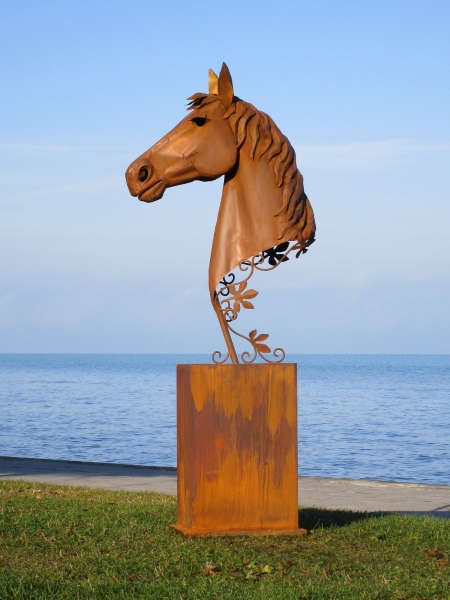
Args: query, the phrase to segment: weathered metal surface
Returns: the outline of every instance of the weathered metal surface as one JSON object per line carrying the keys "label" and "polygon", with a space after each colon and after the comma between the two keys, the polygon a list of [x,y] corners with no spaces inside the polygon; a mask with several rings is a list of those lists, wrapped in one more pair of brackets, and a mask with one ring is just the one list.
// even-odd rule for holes
{"label": "weathered metal surface", "polygon": [[220,363],[230,359],[235,365],[239,362],[230,333],[236,334],[251,343],[252,353],[243,353],[242,362],[252,362],[258,355],[268,362],[284,360],[284,352],[280,349],[273,350],[266,344],[268,334],[257,334],[256,329],[246,336],[231,328],[230,323],[235,321],[241,309],[253,309],[252,300],[257,294],[256,290],[247,290],[247,282],[255,269],[270,270],[287,260],[287,254],[295,249],[297,257],[304,253],[314,240],[316,227],[312,208],[303,188],[303,178],[296,165],[295,153],[291,145],[269,116],[235,96],[230,73],[224,62],[219,76],[210,70],[208,79],[209,93],[195,93],[190,99],[188,116],[158,142],[131,164],[126,173],[126,179],[131,194],[146,202],[152,202],[161,198],[167,188],[196,180],[209,181],[225,175],[223,192],[214,236],[209,269],[209,286],[211,301],[220,323],[227,347],[227,354],[213,353],[214,360]]}
{"label": "weathered metal surface", "polygon": [[296,364],[227,365],[177,365],[178,517],[177,530],[189,535],[223,532],[279,531],[298,531],[297,409]]}

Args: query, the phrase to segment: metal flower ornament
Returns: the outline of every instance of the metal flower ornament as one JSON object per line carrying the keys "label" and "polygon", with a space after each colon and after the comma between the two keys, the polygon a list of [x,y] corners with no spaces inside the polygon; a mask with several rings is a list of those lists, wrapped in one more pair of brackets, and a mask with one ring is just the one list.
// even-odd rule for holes
{"label": "metal flower ornament", "polygon": [[218,318],[227,347],[227,353],[213,352],[213,361],[239,363],[231,334],[241,337],[250,344],[251,350],[241,353],[242,362],[251,364],[258,356],[267,362],[281,362],[286,355],[281,348],[271,349],[267,343],[268,334],[252,331],[247,335],[237,332],[233,326],[241,311],[254,308],[253,301],[259,293],[248,285],[254,271],[271,271],[294,255],[297,259],[314,241],[316,228],[312,207],[303,189],[303,178],[297,167],[295,153],[291,145],[269,116],[235,96],[230,72],[224,62],[219,76],[209,70],[209,93],[195,93],[189,98],[188,115],[159,141],[130,165],[125,175],[130,194],[148,203],[161,199],[167,188],[196,180],[213,181],[224,174],[224,186],[213,241],[209,270],[209,286],[211,301]]}

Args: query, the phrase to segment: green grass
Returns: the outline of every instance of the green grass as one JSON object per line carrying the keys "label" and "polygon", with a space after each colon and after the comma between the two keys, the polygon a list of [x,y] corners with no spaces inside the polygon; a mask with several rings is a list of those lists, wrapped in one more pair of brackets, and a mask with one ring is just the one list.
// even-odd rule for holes
{"label": "green grass", "polygon": [[301,525],[310,531],[308,537],[273,537],[201,538],[186,540],[169,529],[169,524],[176,522],[176,500],[172,497],[159,494],[118,492],[3,481],[0,485],[0,599],[125,598],[141,598],[185,600],[308,599],[450,599],[450,551],[450,520],[396,515],[377,515],[316,509],[301,509]]}

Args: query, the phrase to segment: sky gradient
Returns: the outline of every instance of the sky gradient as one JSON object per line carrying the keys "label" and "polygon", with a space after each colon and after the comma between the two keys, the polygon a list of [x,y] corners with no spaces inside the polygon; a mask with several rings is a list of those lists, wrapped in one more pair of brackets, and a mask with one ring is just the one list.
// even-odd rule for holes
{"label": "sky gradient", "polygon": [[128,165],[184,117],[187,96],[207,89],[207,68],[219,71],[224,59],[230,68],[236,94],[270,115],[292,143],[316,217],[318,239],[307,254],[257,278],[255,308],[239,322],[245,332],[255,327],[291,353],[450,353],[450,4],[446,1],[308,2],[253,2],[51,1],[0,3],[0,232],[0,352],[211,352],[225,347],[207,293],[207,267],[223,181],[190,184],[168,190],[161,201],[148,205],[130,197],[123,176]]}

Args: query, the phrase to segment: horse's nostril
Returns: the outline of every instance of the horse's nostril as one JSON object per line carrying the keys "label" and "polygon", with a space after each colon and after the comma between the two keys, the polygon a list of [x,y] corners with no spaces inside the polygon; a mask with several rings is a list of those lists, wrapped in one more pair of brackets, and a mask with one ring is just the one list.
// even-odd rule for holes
{"label": "horse's nostril", "polygon": [[144,166],[140,168],[138,174],[138,178],[140,182],[145,182],[149,175],[149,172],[147,167]]}

